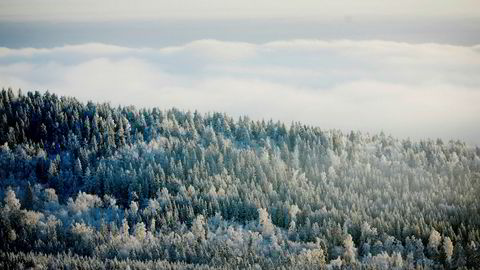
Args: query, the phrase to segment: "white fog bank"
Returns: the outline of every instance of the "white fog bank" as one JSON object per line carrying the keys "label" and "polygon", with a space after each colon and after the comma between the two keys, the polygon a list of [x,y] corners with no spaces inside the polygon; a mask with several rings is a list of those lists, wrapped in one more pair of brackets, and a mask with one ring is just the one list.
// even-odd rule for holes
{"label": "white fog bank", "polygon": [[374,40],[358,41],[287,40],[259,44],[210,40],[199,40],[175,47],[151,48],[133,48],[94,43],[48,48],[0,49],[0,86],[52,92],[61,95],[75,96],[82,100],[108,101],[114,104],[169,108],[174,107],[205,112],[220,111],[236,116],[247,115],[254,119],[271,119],[285,121],[299,121],[324,128],[339,128],[346,131],[353,129],[371,132],[384,131],[397,137],[458,139],[480,145],[480,46],[457,46],[437,44],[414,44]]}

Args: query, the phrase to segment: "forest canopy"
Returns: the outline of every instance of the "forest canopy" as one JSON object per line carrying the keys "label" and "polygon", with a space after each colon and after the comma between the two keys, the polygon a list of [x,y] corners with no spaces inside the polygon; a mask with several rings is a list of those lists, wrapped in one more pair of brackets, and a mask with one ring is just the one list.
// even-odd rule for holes
{"label": "forest canopy", "polygon": [[380,269],[473,269],[480,264],[480,149],[458,141],[398,139],[381,133],[372,135],[354,131],[347,133],[294,123],[288,125],[270,120],[254,121],[246,117],[234,119],[222,113],[203,114],[175,109],[138,109],[132,106],[113,107],[109,104],[83,103],[72,97],[60,97],[50,93],[12,91],[3,89],[0,95],[0,256],[0,269],[28,268],[53,269],[68,267],[82,269],[112,268],[117,269],[222,269],[245,268],[315,269],[365,268]]}

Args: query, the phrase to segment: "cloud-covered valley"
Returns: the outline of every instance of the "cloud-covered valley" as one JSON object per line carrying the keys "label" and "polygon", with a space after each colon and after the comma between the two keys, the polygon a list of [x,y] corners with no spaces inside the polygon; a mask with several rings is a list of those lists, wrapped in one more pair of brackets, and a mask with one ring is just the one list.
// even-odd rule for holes
{"label": "cloud-covered valley", "polygon": [[286,121],[299,121],[326,129],[337,128],[347,131],[352,129],[373,132],[383,131],[398,137],[460,139],[473,144],[480,144],[480,46],[459,46],[436,44],[415,44],[381,41],[355,41],[287,40],[260,44],[211,40],[199,40],[175,47],[153,48],[130,48],[104,44],[93,43],[50,48],[28,48],[18,49],[0,48],[0,86],[52,92],[61,95],[75,96],[82,100],[107,101],[115,104],[168,108],[173,107],[204,112],[215,111],[225,112],[234,116],[247,115],[254,119],[270,119]]}

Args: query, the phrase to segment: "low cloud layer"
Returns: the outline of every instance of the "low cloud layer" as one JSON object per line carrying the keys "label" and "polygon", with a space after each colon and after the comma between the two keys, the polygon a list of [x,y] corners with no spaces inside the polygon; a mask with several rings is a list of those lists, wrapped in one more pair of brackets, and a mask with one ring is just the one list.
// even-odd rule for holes
{"label": "low cloud layer", "polygon": [[160,48],[131,48],[102,44],[71,45],[46,49],[27,48],[23,49],[0,48],[0,86],[52,92],[77,97],[82,100],[107,101],[115,104],[170,108],[174,107],[205,112],[220,111],[236,116],[247,115],[254,119],[270,119],[286,121],[297,121],[326,128],[338,128],[347,131],[352,129],[373,132],[383,131],[398,137],[458,139],[480,146],[480,46],[457,46],[434,44],[414,44],[380,41],[349,41],[291,40],[260,44],[200,40],[180,46]]}

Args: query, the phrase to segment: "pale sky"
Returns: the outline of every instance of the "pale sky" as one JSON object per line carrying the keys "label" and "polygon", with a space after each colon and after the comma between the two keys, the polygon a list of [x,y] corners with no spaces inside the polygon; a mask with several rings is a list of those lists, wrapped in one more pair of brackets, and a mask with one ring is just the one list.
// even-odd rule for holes
{"label": "pale sky", "polygon": [[406,18],[417,17],[442,17],[446,18],[471,17],[478,17],[480,13],[480,1],[476,0],[365,0],[337,0],[333,1],[319,0],[301,0],[297,1],[287,0],[181,0],[174,1],[166,0],[145,0],[141,1],[121,0],[83,0],[79,1],[67,0],[1,0],[0,5],[0,16],[1,20],[22,21],[83,21],[174,19],[242,19],[291,18],[316,19],[320,20],[339,17],[374,16]]}

